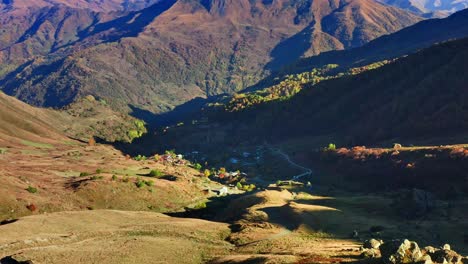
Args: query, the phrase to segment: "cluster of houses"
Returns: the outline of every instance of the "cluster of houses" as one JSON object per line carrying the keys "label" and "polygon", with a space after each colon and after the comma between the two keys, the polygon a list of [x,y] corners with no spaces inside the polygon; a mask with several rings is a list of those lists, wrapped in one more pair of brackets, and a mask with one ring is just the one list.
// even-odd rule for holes
{"label": "cluster of houses", "polygon": [[165,154],[160,156],[159,156],[157,161],[165,164],[180,165],[186,165],[187,163],[188,162],[184,159],[183,155]]}

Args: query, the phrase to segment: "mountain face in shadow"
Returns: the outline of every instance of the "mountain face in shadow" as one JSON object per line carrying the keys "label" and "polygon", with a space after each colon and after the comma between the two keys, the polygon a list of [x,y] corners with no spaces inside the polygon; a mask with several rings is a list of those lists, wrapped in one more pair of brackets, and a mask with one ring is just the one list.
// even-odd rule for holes
{"label": "mountain face in shadow", "polygon": [[[18,20],[29,18],[29,26],[15,30],[24,33],[2,44],[0,59],[4,65],[0,71],[2,89],[28,102],[38,105],[53,106],[64,105],[78,97],[89,94],[108,100],[118,108],[130,111],[128,104],[156,113],[168,111],[197,97],[207,97],[239,91],[254,84],[271,71],[276,71],[285,63],[292,62],[303,56],[315,55],[325,51],[348,48],[361,45],[379,36],[393,32],[421,20],[418,16],[368,0],[289,1],[285,0],[266,1],[232,0],[170,0],[157,2],[144,10],[125,12],[97,12],[92,9],[76,8],[60,5],[39,8],[37,12],[29,8],[30,16],[14,16]],[[0,16],[6,26],[9,22],[5,16]],[[55,97],[47,97],[46,94],[61,94]],[[27,62],[28,67],[19,67]]]}
{"label": "mountain face in shadow", "polygon": [[468,10],[463,10],[443,19],[432,19],[423,21],[392,34],[378,38],[361,47],[340,51],[332,51],[323,53],[319,55],[303,59],[292,65],[288,68],[289,73],[302,72],[328,64],[338,64],[344,67],[350,67],[369,64],[374,62],[398,57],[409,54],[437,43],[467,37],[468,35]]}

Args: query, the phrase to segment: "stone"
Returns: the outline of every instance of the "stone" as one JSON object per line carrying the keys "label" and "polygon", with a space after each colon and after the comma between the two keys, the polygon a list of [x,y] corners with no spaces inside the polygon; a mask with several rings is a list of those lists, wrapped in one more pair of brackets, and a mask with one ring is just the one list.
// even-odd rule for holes
{"label": "stone", "polygon": [[429,255],[423,255],[420,260],[419,260],[415,263],[420,264],[434,264],[434,263]]}
{"label": "stone", "polygon": [[370,239],[371,240],[366,240],[363,245],[364,248],[367,249],[378,249],[383,242],[382,240]]}
{"label": "stone", "polygon": [[360,256],[362,258],[374,258],[378,257],[379,253],[378,255],[378,250],[371,248],[373,249],[366,248],[364,249],[363,250],[363,251]]}
{"label": "stone", "polygon": [[424,257],[417,243],[412,241],[406,240],[403,241],[399,240],[394,240],[380,245],[380,249],[382,257],[382,261],[386,264],[397,264],[414,263],[419,261]]}
{"label": "stone", "polygon": [[424,249],[425,253],[431,254],[435,253],[436,249],[434,247],[430,246],[426,246]]}
{"label": "stone", "polygon": [[429,253],[429,254],[434,261],[438,263],[443,263],[458,264],[462,264],[462,261],[463,257],[453,250],[441,249],[439,250],[438,250],[433,253]]}
{"label": "stone", "polygon": [[445,244],[442,248],[444,250],[451,250],[451,246],[449,244]]}

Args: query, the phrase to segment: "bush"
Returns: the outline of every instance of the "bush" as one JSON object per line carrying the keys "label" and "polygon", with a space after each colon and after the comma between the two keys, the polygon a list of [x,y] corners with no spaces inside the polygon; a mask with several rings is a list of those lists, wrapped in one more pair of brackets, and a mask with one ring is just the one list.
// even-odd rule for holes
{"label": "bush", "polygon": [[150,177],[160,177],[164,175],[161,171],[154,169],[153,171],[152,169],[148,175]]}
{"label": "bush", "polygon": [[199,170],[199,172],[202,168],[202,165],[198,163],[192,165],[194,169]]}
{"label": "bush", "polygon": [[242,188],[243,190],[247,192],[251,192],[251,191],[255,190],[256,186],[253,184],[249,184],[251,185],[244,185]]}
{"label": "bush", "polygon": [[200,209],[203,209],[207,208],[206,202],[201,202],[199,203],[192,208],[198,210]]}
{"label": "bush", "polygon": [[91,177],[91,180],[99,180],[103,179],[103,176],[101,176],[95,175]]}
{"label": "bush", "polygon": [[80,175],[80,177],[85,177],[89,176],[89,173],[85,172],[81,172]]}
{"label": "bush", "polygon": [[128,177],[124,177],[122,181],[125,183],[128,183],[129,182],[129,178]]}
{"label": "bush", "polygon": [[209,177],[211,176],[211,171],[209,169],[205,169],[204,172],[204,176],[208,178]]}
{"label": "bush", "polygon": [[330,143],[327,148],[324,149],[327,151],[335,151],[337,149],[335,144],[331,143]]}
{"label": "bush", "polygon": [[242,184],[239,182],[238,181],[236,185],[237,189],[242,190],[243,188]]}
{"label": "bush", "polygon": [[150,187],[154,186],[154,182],[150,180],[146,181],[145,180],[145,184],[149,187]]}
{"label": "bush", "polygon": [[140,179],[139,178],[135,184],[138,188],[142,188],[142,187],[146,186],[146,185],[145,181],[144,181]]}
{"label": "bush", "polygon": [[29,188],[25,189],[30,193],[35,194],[33,193],[37,193],[38,189],[37,191],[37,188],[30,186],[27,187]]}
{"label": "bush", "polygon": [[96,169],[96,173],[98,174],[103,173],[103,169],[98,169],[100,168]]}
{"label": "bush", "polygon": [[138,156],[134,157],[134,160],[139,161],[143,161],[147,160],[147,157],[143,155],[136,155]]}

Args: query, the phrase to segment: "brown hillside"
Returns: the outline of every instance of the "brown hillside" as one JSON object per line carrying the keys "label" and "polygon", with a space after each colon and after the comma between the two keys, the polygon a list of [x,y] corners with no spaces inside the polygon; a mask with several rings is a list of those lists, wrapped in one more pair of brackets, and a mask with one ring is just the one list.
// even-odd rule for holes
{"label": "brown hillside", "polygon": [[[5,92],[37,105],[66,105],[77,96],[92,94],[108,99],[112,98],[118,105],[126,107],[128,103],[155,112],[166,111],[193,98],[237,91],[253,84],[267,71],[274,70],[305,55],[317,54],[324,51],[347,48],[361,45],[381,35],[390,33],[419,21],[419,17],[398,9],[367,0],[295,2],[280,0],[269,3],[257,1],[165,1],[145,9],[113,20],[102,19],[92,26],[72,29],[77,32],[67,46],[59,46],[49,55],[17,69],[14,73],[7,75],[1,83]],[[23,57],[22,53],[12,51],[19,47],[31,45],[19,41],[1,53],[3,58]],[[14,66],[5,66],[3,72],[8,72]]]}

